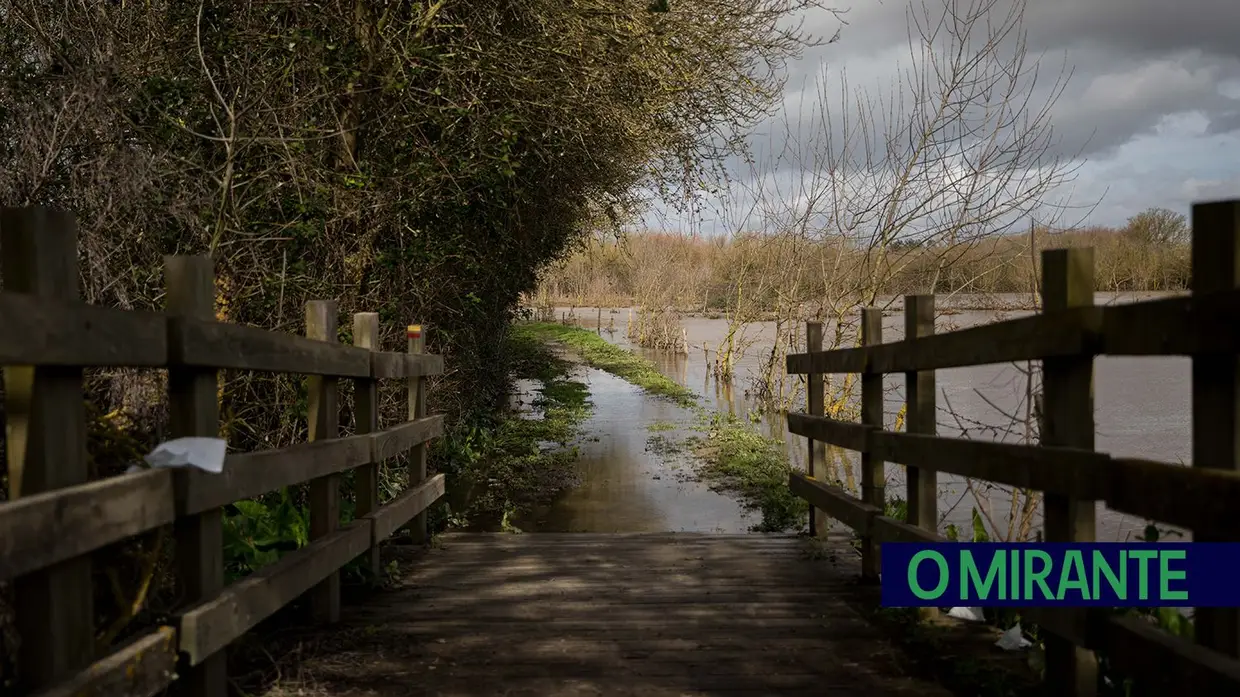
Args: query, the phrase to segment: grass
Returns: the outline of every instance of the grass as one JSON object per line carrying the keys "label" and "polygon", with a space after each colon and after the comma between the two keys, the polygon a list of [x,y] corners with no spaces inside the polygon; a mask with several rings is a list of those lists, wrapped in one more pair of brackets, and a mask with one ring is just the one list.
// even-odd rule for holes
{"label": "grass", "polygon": [[541,384],[527,414],[515,410],[456,427],[437,445],[439,471],[448,473],[450,489],[457,491],[459,511],[451,511],[440,521],[442,526],[512,530],[511,517],[552,500],[555,496],[576,484],[576,447],[572,445],[582,434],[580,425],[594,411],[586,385],[571,378],[573,364],[554,353],[537,334],[520,325],[509,334],[507,350],[511,369],[510,378],[534,380]]}
{"label": "grass", "polygon": [[608,372],[641,388],[648,393],[669,398],[685,407],[697,406],[697,395],[660,373],[651,362],[631,352],[610,343],[594,332],[584,328],[552,323],[524,323],[519,326],[520,331],[546,341],[556,341],[573,351],[589,366]]}
{"label": "grass", "polygon": [[674,423],[663,421],[656,421],[647,425],[647,430],[653,433],[660,433],[674,430],[678,427]]}
{"label": "grass", "polygon": [[735,496],[747,510],[760,511],[762,519],[755,529],[760,532],[779,532],[802,529],[808,520],[808,507],[805,501],[792,493],[788,486],[790,465],[782,442],[765,437],[748,421],[731,415],[715,414],[702,427],[707,437],[697,443],[696,454],[702,460],[700,469],[703,479],[718,489]]}

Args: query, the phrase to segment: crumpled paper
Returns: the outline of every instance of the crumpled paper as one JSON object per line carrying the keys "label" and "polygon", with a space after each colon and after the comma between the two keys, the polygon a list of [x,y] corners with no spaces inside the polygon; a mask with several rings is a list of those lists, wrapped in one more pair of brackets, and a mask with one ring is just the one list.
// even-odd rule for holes
{"label": "crumpled paper", "polygon": [[[220,438],[198,437],[184,437],[161,443],[143,458],[150,468],[177,467],[191,467],[214,474],[222,473],[227,447],[226,441]],[[126,471],[133,472],[144,469],[141,465],[133,465]]]}
{"label": "crumpled paper", "polygon": [[947,612],[948,616],[967,621],[980,622],[985,620],[982,608],[978,607],[953,607]]}
{"label": "crumpled paper", "polygon": [[1020,623],[1018,623],[1003,633],[995,645],[1004,650],[1009,651],[1013,651],[1031,647],[1031,642],[1023,637]]}

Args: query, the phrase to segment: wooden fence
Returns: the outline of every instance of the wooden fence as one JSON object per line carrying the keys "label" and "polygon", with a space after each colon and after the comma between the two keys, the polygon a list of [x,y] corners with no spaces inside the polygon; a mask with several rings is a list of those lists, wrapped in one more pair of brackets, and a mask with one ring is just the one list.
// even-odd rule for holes
{"label": "wooden fence", "polygon": [[[261,621],[309,590],[315,619],[332,622],[340,615],[340,568],[363,555],[372,570],[379,572],[378,543],[407,525],[416,539],[425,535],[425,510],[444,493],[443,475],[426,478],[426,442],[443,433],[443,417],[427,415],[423,377],[443,372],[442,357],[425,354],[421,327],[409,326],[409,353],[378,351],[378,314],[354,315],[354,347],[337,344],[337,303],[317,300],[306,305],[306,337],[215,321],[213,267],[207,257],[168,257],[165,261],[165,313],[129,311],[85,304],[79,300],[76,229],[72,215],[45,209],[7,209],[0,213],[0,251],[5,289],[0,295],[0,363],[5,366],[7,447],[10,501],[0,504],[0,580],[14,583],[20,649],[17,662],[23,690],[48,695],[151,695],[177,680],[189,693],[219,697],[227,691],[224,648]],[[233,369],[309,375],[309,442],[275,450],[229,454],[220,475],[186,469],[153,469],[89,482],[82,374],[85,367],[167,368],[171,436],[219,436],[218,370]],[[175,569],[185,602],[172,621],[119,648],[97,649],[91,586],[91,552],[171,523],[175,538]],[[310,543],[240,581],[224,586],[221,508],[236,501],[309,481]],[[384,378],[408,379],[409,422],[378,430],[377,381]],[[379,462],[409,451],[409,490],[380,506]],[[354,380],[356,435],[339,436],[338,378]],[[348,525],[340,525],[340,476],[355,469],[356,516]]]}
{"label": "wooden fence", "polygon": [[[811,529],[821,535],[824,515],[843,521],[862,538],[862,576],[878,580],[881,542],[938,541],[936,471],[1044,492],[1045,540],[1053,542],[1094,541],[1096,501],[1112,509],[1189,529],[1197,541],[1240,541],[1240,441],[1236,440],[1240,405],[1237,359],[1240,337],[1240,200],[1195,205],[1192,212],[1192,296],[1102,307],[1094,306],[1093,254],[1091,249],[1061,249],[1042,252],[1041,314],[935,335],[933,295],[905,297],[906,338],[900,342],[882,343],[881,309],[863,309],[860,347],[822,352],[822,326],[811,322],[807,329],[808,352],[786,356],[788,373],[808,375],[808,413],[789,415],[789,431],[810,438],[808,474],[792,473],[789,486],[811,504]],[[1046,677],[1051,694],[1091,695],[1098,685],[1095,651],[1105,655],[1113,667],[1143,685],[1180,694],[1240,694],[1240,609],[1197,608],[1194,643],[1165,632],[1140,617],[1090,609],[1031,609],[1024,613],[1046,632]],[[1093,358],[1099,354],[1129,356],[1192,356],[1192,467],[1112,456],[1094,451]],[[1044,411],[1040,445],[1020,445],[936,436],[935,369],[1041,360]],[[815,441],[861,452],[861,499],[814,477]],[[822,374],[861,374],[861,422],[856,424],[823,417]],[[905,432],[883,430],[883,375],[905,373],[906,400]],[[907,518],[899,521],[885,515],[885,461],[907,467]]]}

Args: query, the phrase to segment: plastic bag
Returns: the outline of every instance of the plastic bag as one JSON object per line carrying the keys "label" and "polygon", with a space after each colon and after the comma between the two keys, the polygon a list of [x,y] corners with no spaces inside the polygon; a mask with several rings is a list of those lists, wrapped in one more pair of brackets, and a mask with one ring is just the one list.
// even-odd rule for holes
{"label": "plastic bag", "polygon": [[[219,438],[197,437],[185,437],[161,443],[143,458],[150,468],[171,467],[191,467],[214,474],[222,473],[227,447],[226,441]],[[128,472],[138,471],[144,468],[138,465],[129,467]]]}
{"label": "plastic bag", "polygon": [[1004,650],[1009,651],[1013,651],[1031,647],[1031,642],[1023,637],[1020,623],[1018,623],[1006,631],[1005,631],[995,645]]}

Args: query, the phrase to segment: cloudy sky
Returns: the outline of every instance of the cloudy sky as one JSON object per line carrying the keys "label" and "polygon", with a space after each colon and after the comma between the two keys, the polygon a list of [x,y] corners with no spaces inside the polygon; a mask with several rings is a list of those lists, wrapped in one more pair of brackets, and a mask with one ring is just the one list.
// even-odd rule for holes
{"label": "cloudy sky", "polygon": [[[1060,200],[1091,208],[1074,216],[1073,221],[1115,226],[1138,211],[1157,206],[1188,213],[1192,201],[1240,196],[1240,42],[1235,37],[1240,24],[1240,0],[1028,0],[1024,18],[1029,60],[1042,62],[1041,94],[1067,63],[1073,75],[1050,112],[1055,142],[1052,154],[1074,158],[1078,165],[1073,183],[1055,191]],[[839,41],[812,50],[789,68],[784,114],[758,127],[753,139],[761,149],[782,138],[783,124],[794,120],[796,132],[815,127],[803,115],[806,100],[815,101],[819,85],[826,85],[829,107],[840,114],[845,106],[838,90],[846,73],[849,92],[890,90],[901,69],[909,66],[908,2],[900,0],[854,0],[841,21],[826,11],[809,15],[805,26],[827,36],[840,29]],[[658,227],[684,227],[672,215]],[[932,10],[952,0],[925,0]]]}

